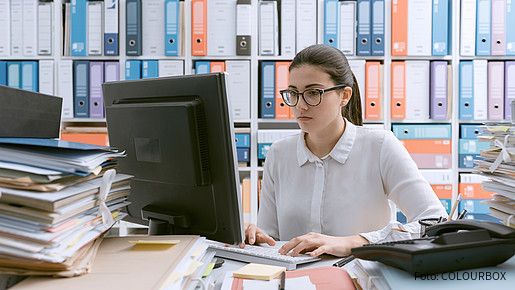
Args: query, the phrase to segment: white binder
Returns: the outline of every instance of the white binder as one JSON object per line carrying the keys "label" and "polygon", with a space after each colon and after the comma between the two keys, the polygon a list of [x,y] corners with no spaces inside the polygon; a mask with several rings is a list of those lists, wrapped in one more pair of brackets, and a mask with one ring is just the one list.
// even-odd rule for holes
{"label": "white binder", "polygon": [[173,76],[184,75],[184,62],[181,60],[159,60],[158,65],[158,69],[159,77]]}
{"label": "white binder", "polygon": [[432,52],[432,1],[424,0],[411,0],[408,5],[408,33],[407,37],[408,47],[408,55],[417,56],[430,56]]}
{"label": "white binder", "polygon": [[[38,12],[38,0],[23,0],[22,21],[23,28],[22,29],[23,33],[22,37],[23,49],[23,56],[37,56],[37,36],[38,28],[37,24]],[[16,2],[15,0],[10,2]]]}
{"label": "white binder", "polygon": [[19,56],[23,56],[23,5],[22,1],[11,1],[11,18],[10,16],[11,22],[11,56],[17,57]]}
{"label": "white binder", "polygon": [[236,55],[236,0],[209,0],[207,3],[207,12],[208,18],[207,25],[207,54],[210,56],[232,56]]}
{"label": "white binder", "polygon": [[10,13],[11,15],[10,4],[10,0],[0,0],[0,27],[2,27],[2,33],[0,33],[0,56],[10,56],[11,50],[11,20]]}
{"label": "white binder", "polygon": [[39,63],[39,92],[41,93],[50,95],[54,95],[54,61],[52,60],[40,60]]}
{"label": "white binder", "polygon": [[356,55],[356,2],[352,1],[345,1],[340,3],[340,50],[346,55]]}
{"label": "white binder", "polygon": [[38,55],[52,55],[52,41],[53,19],[53,2],[39,2],[38,9],[38,19],[37,23],[38,29]]}
{"label": "white binder", "polygon": [[278,55],[278,26],[278,20],[277,1],[267,1],[265,2],[259,2],[259,54],[263,56],[273,56]]}
{"label": "white binder", "polygon": [[59,63],[57,78],[58,80],[57,95],[63,99],[62,108],[62,119],[69,119],[74,117],[73,98],[73,60],[61,60]]}
{"label": "white binder", "polygon": [[488,84],[487,80],[488,72],[488,64],[487,60],[473,60],[473,100],[474,120],[487,120],[488,116],[487,114],[488,110]]}
{"label": "white binder", "polygon": [[230,101],[234,120],[246,120],[250,119],[250,62],[246,60],[226,61],[227,83],[228,96]]}
{"label": "white binder", "polygon": [[311,45],[317,44],[317,0],[297,0],[296,29],[296,49],[298,53],[305,48]]}
{"label": "white binder", "polygon": [[461,0],[461,13],[460,44],[460,52],[462,56],[475,56],[476,32],[476,0]]}
{"label": "white binder", "polygon": [[430,66],[429,61],[405,61],[406,75],[406,120],[429,120],[430,104],[429,76],[430,70]]}
{"label": "white binder", "polygon": [[164,0],[147,0],[142,2],[142,48],[143,56],[164,56],[164,38],[165,34],[164,17]]}
{"label": "white binder", "polygon": [[103,19],[102,15],[104,2],[94,2],[88,1],[87,12],[87,40],[86,42],[88,55],[102,55],[103,26]]}
{"label": "white binder", "polygon": [[361,105],[362,112],[364,115],[365,109],[365,91],[366,85],[365,81],[366,77],[366,71],[365,73],[366,67],[366,61],[364,60],[349,60],[348,63],[357,80],[360,93]]}
{"label": "white binder", "polygon": [[288,56],[293,57],[296,52],[296,29],[295,31],[296,23],[296,0],[282,0],[280,9],[281,21],[280,26],[281,24],[281,45],[280,54],[283,56]]}

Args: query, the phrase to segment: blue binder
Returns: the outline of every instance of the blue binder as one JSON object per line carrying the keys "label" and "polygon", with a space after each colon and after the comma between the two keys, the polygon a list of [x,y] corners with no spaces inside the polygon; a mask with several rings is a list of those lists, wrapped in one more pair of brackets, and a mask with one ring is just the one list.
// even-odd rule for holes
{"label": "blue binder", "polygon": [[146,60],[142,61],[142,77],[143,79],[150,78],[157,78],[159,77],[158,70],[158,61],[156,60]]}
{"label": "blue binder", "polygon": [[127,60],[125,66],[125,80],[137,80],[141,79],[141,61],[139,60]]}
{"label": "blue binder", "polygon": [[392,130],[397,138],[401,140],[410,139],[451,139],[451,124],[395,124],[392,126]]}
{"label": "blue binder", "polygon": [[357,43],[356,47],[357,55],[362,56],[371,56],[371,18],[371,11],[370,0],[357,0],[357,19],[358,23],[357,28]]}
{"label": "blue binder", "polygon": [[87,0],[75,0],[71,2],[71,56],[87,56],[86,42],[87,36]]}
{"label": "blue binder", "polygon": [[474,168],[475,164],[474,165],[474,160],[480,159],[480,155],[478,154],[459,154],[458,156],[459,158],[458,167],[461,168],[469,169]]}
{"label": "blue binder", "polygon": [[127,0],[126,5],[126,56],[140,56],[142,53],[142,5],[141,0]]}
{"label": "blue binder", "polygon": [[258,159],[261,160],[265,160],[268,152],[272,144],[273,143],[258,143]]}
{"label": "blue binder", "polygon": [[89,61],[73,61],[74,73],[74,83],[73,88],[74,98],[73,96],[74,104],[74,118],[89,118]]}
{"label": "blue binder", "polygon": [[459,120],[473,120],[474,116],[474,102],[473,79],[473,61],[461,61],[459,69]]}
{"label": "blue binder", "polygon": [[7,62],[3,61],[0,61],[0,85],[2,85],[6,86],[7,84]]}
{"label": "blue binder", "polygon": [[506,23],[505,27],[506,47],[506,55],[511,56],[515,56],[515,1],[511,0],[506,2],[506,19],[505,17]]}
{"label": "blue binder", "polygon": [[250,149],[248,148],[237,148],[237,156],[238,162],[250,162]]}
{"label": "blue binder", "polygon": [[250,134],[248,133],[236,133],[235,135],[235,139],[236,147],[239,148],[250,148]]}
{"label": "blue binder", "polygon": [[21,89],[21,83],[22,85],[21,78],[21,62],[14,61],[11,61],[7,62],[7,85],[10,87]]}
{"label": "blue binder", "polygon": [[491,54],[491,0],[477,0],[476,19],[476,55],[481,56],[487,56]]}
{"label": "blue binder", "polygon": [[371,42],[372,40],[371,46],[372,46],[371,50],[371,54],[375,56],[384,56],[384,29],[385,25],[384,8],[384,0],[373,0],[372,5],[371,14],[370,18],[372,22],[372,33]]}
{"label": "blue binder", "polygon": [[449,214],[451,210],[451,199],[440,199],[441,202],[447,213]]}
{"label": "blue binder", "polygon": [[[117,25],[116,27],[117,29],[112,31],[108,31],[107,24],[105,24],[104,39],[104,51],[105,55],[110,56],[119,56],[119,30]],[[115,20],[118,24],[119,12],[119,4],[118,0],[105,0],[105,10],[106,16],[112,16],[117,18]]]}
{"label": "blue binder", "polygon": [[462,124],[464,125],[460,125],[460,138],[467,139],[477,139],[478,136],[480,131],[480,126],[482,125],[466,124]]}
{"label": "blue binder", "polygon": [[486,150],[490,148],[490,142],[481,141],[478,139],[459,139],[459,151],[458,149],[459,154],[474,154],[479,155],[481,151]]}
{"label": "blue binder", "polygon": [[335,47],[335,48],[339,48],[339,41],[340,19],[339,15],[340,13],[339,0],[324,0],[324,44]]}
{"label": "blue binder", "polygon": [[474,214],[487,214],[490,212],[489,207],[487,204],[483,203],[484,199],[463,199],[459,204],[459,212],[462,212],[465,208],[467,211],[467,213]]}
{"label": "blue binder", "polygon": [[36,61],[25,61],[21,63],[21,88],[28,91],[37,92],[39,91],[38,84],[39,86],[38,67],[38,62]]}
{"label": "blue binder", "polygon": [[205,74],[210,73],[210,61],[196,61],[195,64],[195,74]]}
{"label": "blue binder", "polygon": [[179,11],[180,13],[179,4],[179,0],[165,0],[165,56],[179,56],[179,17],[180,19]]}
{"label": "blue binder", "polygon": [[261,118],[275,118],[275,62],[271,61],[262,61],[261,66]]}
{"label": "blue binder", "polygon": [[449,18],[449,0],[433,0],[432,29],[432,54],[435,56],[444,56],[449,54],[448,44],[449,42],[449,27],[450,23]]}

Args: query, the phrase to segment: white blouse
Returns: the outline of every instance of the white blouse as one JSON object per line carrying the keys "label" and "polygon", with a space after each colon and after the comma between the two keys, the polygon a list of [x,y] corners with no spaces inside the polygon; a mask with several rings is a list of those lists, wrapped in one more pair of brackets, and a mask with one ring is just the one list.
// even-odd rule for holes
{"label": "white blouse", "polygon": [[[419,219],[442,216],[447,217],[446,211],[428,183],[423,179],[410,155],[391,131],[372,129],[356,126],[345,119],[346,127],[340,139],[330,153],[321,159],[314,155],[306,146],[303,133],[280,140],[273,144],[267,154],[264,171],[257,225],[276,240],[287,240],[311,232],[316,232],[333,236],[346,236],[360,234],[372,243],[401,239],[417,238],[420,233]],[[409,224],[403,225],[390,219],[392,215],[388,200],[393,201],[407,217]]]}

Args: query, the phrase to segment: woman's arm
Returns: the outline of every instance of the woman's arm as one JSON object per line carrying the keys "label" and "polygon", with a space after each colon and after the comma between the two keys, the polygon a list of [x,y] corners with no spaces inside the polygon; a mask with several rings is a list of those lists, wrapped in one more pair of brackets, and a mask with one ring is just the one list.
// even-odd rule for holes
{"label": "woman's arm", "polygon": [[262,185],[260,196],[260,202],[258,214],[257,225],[258,227],[270,236],[277,240],[279,239],[279,235],[276,202],[274,186],[274,181],[275,173],[273,170],[275,160],[274,155],[274,146],[272,146],[268,152],[264,166]]}

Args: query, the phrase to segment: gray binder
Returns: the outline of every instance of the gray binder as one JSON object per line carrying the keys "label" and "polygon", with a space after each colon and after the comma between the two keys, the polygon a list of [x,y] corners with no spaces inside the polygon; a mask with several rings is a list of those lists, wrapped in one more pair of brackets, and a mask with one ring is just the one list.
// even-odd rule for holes
{"label": "gray binder", "polygon": [[126,56],[140,56],[142,53],[142,5],[141,0],[127,0],[126,5]]}

